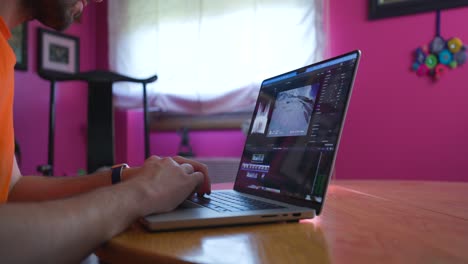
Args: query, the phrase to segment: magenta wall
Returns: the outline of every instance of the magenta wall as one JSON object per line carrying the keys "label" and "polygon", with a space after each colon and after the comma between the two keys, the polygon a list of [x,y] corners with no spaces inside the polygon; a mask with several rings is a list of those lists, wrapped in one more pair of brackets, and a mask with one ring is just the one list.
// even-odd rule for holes
{"label": "magenta wall", "polygon": [[[16,71],[15,76],[16,80],[15,89],[14,121],[16,138],[21,146],[23,160],[21,170],[24,175],[36,174],[36,165],[47,163],[48,116],[49,94],[49,83],[41,79],[37,74],[37,30],[39,23],[31,22],[28,30],[29,36],[28,53],[29,59],[27,72]],[[57,91],[56,120],[55,175],[75,175],[79,169],[86,167],[86,138],[87,92],[86,85],[79,83],[59,83]],[[98,18],[98,12],[94,4],[90,4],[83,15],[82,22],[74,25],[64,33],[80,37],[80,43],[80,64],[81,70],[90,70],[95,69],[97,65],[106,65],[100,60],[95,59],[101,55],[97,53],[96,28],[103,25],[96,25]]]}
{"label": "magenta wall", "polygon": [[[437,82],[432,82],[426,77],[419,77],[409,70],[412,60],[412,51],[417,47],[430,42],[435,33],[435,13],[430,13],[373,21],[367,20],[368,0],[357,0],[351,1],[331,0],[329,18],[329,40],[330,54],[335,55],[355,49],[361,49],[363,53],[336,166],[337,178],[426,179],[441,180],[468,180],[468,66],[450,71]],[[468,31],[465,25],[468,17],[468,8],[461,8],[442,12],[442,21],[441,34],[447,38],[457,36],[468,43]]]}
{"label": "magenta wall", "polygon": [[[466,102],[468,98],[468,66],[450,71],[436,83],[425,77],[418,77],[410,70],[413,49],[428,42],[435,36],[435,13],[430,13],[373,21],[367,20],[368,0],[342,1],[330,0],[327,29],[329,43],[327,47],[327,56],[336,55],[356,49],[362,49],[363,55],[336,164],[336,177],[344,179],[397,179],[458,180],[468,181],[468,107]],[[240,131],[206,132],[191,133],[191,140],[196,153],[202,156],[228,156],[235,157],[240,155],[245,138]],[[142,159],[143,147],[141,113],[130,111],[124,115],[128,124],[125,131],[127,138],[126,150],[119,155],[122,160],[139,163]],[[459,8],[442,12],[442,35],[448,37],[457,36],[468,42],[468,30],[463,26],[468,15],[468,8]],[[153,133],[151,150],[153,154],[164,155],[175,155],[180,138],[173,133]]]}
{"label": "magenta wall", "polygon": [[[363,55],[336,165],[337,178],[425,179],[442,180],[468,180],[468,111],[467,66],[448,72],[439,82],[433,82],[425,77],[419,77],[409,70],[412,58],[411,53],[417,47],[430,41],[434,36],[435,13],[430,13],[373,21],[367,20],[367,0],[344,1],[330,0],[328,35],[329,40],[328,55],[335,55],[355,49],[362,49]],[[15,123],[16,135],[22,147],[23,159],[22,171],[26,174],[34,173],[36,165],[45,163],[47,159],[47,133],[49,89],[48,84],[36,75],[36,22],[30,26],[29,72],[16,72]],[[85,167],[86,88],[79,84],[61,84],[58,90],[56,156],[56,174],[75,174],[78,169]],[[67,33],[81,37],[81,70],[97,68],[107,69],[106,3],[95,8],[92,4],[85,14],[82,24],[75,25]],[[134,166],[143,162],[143,131],[141,111],[116,112],[117,162],[127,161]],[[240,155],[245,138],[240,130],[233,131],[191,132],[191,142],[195,152],[202,157],[235,157]],[[468,15],[468,8],[461,8],[442,12],[442,34],[447,37],[457,36],[468,42],[468,30],[463,26]],[[173,133],[151,133],[151,153],[164,156],[176,154],[180,138]]]}

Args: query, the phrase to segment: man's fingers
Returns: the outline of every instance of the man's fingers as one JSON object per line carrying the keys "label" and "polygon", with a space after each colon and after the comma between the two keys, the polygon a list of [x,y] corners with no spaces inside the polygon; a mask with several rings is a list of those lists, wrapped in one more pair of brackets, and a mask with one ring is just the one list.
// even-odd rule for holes
{"label": "man's fingers", "polygon": [[203,164],[199,162],[179,156],[172,157],[172,158],[168,157],[162,158],[154,155],[147,159],[154,164],[163,163],[169,164],[173,163],[175,165],[180,166],[184,172],[188,174],[192,177],[194,177],[197,183],[196,191],[199,196],[203,196],[205,194],[211,194],[211,185],[207,167]]}
{"label": "man's fingers", "polygon": [[211,186],[210,179],[208,175],[208,169],[206,165],[196,161],[179,156],[172,157],[177,163],[182,164],[186,163],[191,164],[194,170],[203,173],[204,177],[203,183],[201,184],[197,190],[198,195],[202,196],[202,195],[211,193]]}
{"label": "man's fingers", "polygon": [[208,175],[204,174],[204,179],[201,191],[202,192],[198,194],[202,195],[206,193],[207,195],[211,194],[211,183],[210,179]]}
{"label": "man's fingers", "polygon": [[157,162],[161,160],[161,158],[159,156],[153,155],[149,157],[146,161],[147,162]]}
{"label": "man's fingers", "polygon": [[192,165],[195,171],[200,171],[205,174],[208,175],[208,170],[205,164],[199,162],[194,160],[188,159],[180,156],[176,156],[172,158],[179,164],[188,163]]}
{"label": "man's fingers", "polygon": [[198,190],[202,185],[204,181],[204,177],[205,177],[203,173],[199,172],[193,172],[191,175],[196,183],[197,188],[196,188],[198,193]]}
{"label": "man's fingers", "polygon": [[188,163],[184,163],[180,165],[183,170],[188,174],[190,174],[194,173],[194,169],[192,165]]}

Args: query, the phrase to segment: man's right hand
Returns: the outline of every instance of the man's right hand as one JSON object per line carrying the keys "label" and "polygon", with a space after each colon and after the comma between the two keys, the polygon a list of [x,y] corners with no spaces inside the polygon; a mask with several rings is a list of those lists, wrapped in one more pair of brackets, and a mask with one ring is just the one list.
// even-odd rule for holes
{"label": "man's right hand", "polygon": [[156,156],[152,156],[145,161],[143,166],[132,170],[132,177],[121,185],[127,185],[131,188],[134,187],[142,191],[141,211],[141,216],[147,215],[153,213],[161,213],[170,211],[174,209],[193,193],[199,186],[206,186],[209,182],[206,184],[207,175],[200,171],[195,171],[193,166],[189,163],[179,163],[172,158],[161,158]]}

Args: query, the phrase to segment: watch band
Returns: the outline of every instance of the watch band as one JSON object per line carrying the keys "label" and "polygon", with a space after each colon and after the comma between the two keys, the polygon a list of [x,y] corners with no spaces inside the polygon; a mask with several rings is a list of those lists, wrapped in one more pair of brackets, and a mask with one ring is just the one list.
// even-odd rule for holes
{"label": "watch band", "polygon": [[111,167],[111,178],[112,184],[116,184],[120,182],[121,182],[122,174],[123,170],[130,167],[125,163],[121,163],[123,164],[118,164]]}

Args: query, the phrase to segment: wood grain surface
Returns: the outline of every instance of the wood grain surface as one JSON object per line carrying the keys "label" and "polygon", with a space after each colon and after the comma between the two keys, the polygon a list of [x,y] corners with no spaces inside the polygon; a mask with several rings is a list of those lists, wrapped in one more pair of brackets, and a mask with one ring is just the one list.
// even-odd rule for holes
{"label": "wood grain surface", "polygon": [[[98,249],[97,254],[105,263],[182,263],[186,262],[205,263],[468,263],[468,221],[465,217],[466,212],[454,213],[446,208],[460,209],[462,201],[468,201],[467,183],[448,183],[438,192],[438,183],[424,182],[384,181],[334,181],[330,186],[322,215],[311,220],[304,220],[299,223],[280,223],[151,233],[136,224]],[[431,206],[425,205],[427,200],[432,201]],[[220,187],[230,187],[225,184]]]}

